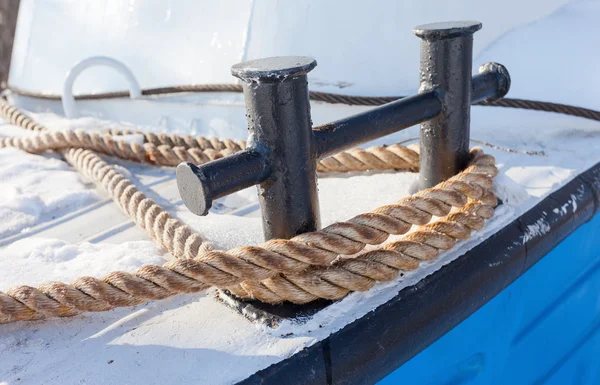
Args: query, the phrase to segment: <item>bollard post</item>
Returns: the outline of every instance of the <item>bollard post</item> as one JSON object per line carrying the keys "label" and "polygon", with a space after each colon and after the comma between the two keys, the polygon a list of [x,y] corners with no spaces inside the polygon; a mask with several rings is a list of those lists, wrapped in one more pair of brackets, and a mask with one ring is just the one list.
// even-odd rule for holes
{"label": "bollard post", "polygon": [[263,154],[264,158],[270,169],[270,176],[258,185],[259,199],[262,210],[263,228],[266,239],[279,238],[287,239],[302,233],[317,230],[320,224],[317,185],[316,164],[317,160],[314,145],[307,78],[307,73],[316,66],[316,60],[306,57],[276,57],[245,62],[232,66],[232,74],[242,80],[250,136],[248,142],[250,147]]}
{"label": "bollard post", "polygon": [[472,21],[448,22],[427,24],[416,27],[413,32],[421,38],[420,93],[435,90],[442,102],[442,112],[436,117],[420,124],[420,160],[419,189],[430,188],[456,174],[466,167],[469,157],[470,121],[473,34],[481,28],[481,23]]}
{"label": "bollard post", "polygon": [[419,93],[325,125],[312,131],[307,75],[317,64],[313,59],[305,57],[279,57],[243,62],[232,67],[232,74],[242,80],[249,128],[248,146],[245,150],[201,165],[182,163],[177,167],[177,183],[183,202],[196,215],[207,215],[214,200],[257,184],[265,239],[280,238],[288,239],[298,234],[319,229],[319,212],[316,175],[317,160],[351,147],[421,123],[421,164],[419,188],[430,187],[462,170],[468,162],[470,104],[503,97],[511,86],[508,71],[501,64],[489,63],[481,67],[478,75],[471,77],[472,36],[482,25],[476,21],[433,24],[417,27],[414,32],[423,39],[421,50],[421,89]]}

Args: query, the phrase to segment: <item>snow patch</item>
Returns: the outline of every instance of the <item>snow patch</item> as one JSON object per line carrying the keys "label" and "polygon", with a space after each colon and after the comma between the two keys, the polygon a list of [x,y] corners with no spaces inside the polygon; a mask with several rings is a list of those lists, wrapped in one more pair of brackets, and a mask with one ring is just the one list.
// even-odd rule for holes
{"label": "snow patch", "polygon": [[508,176],[501,173],[494,178],[494,191],[498,198],[505,204],[512,206],[518,206],[530,198],[530,197],[526,189]]}
{"label": "snow patch", "polygon": [[78,173],[71,171],[66,163],[55,158],[30,154],[14,149],[0,149],[0,179],[2,183],[2,194],[0,194],[0,238],[24,231],[41,221],[52,219],[91,203],[98,199],[92,187],[83,183]]}
{"label": "snow patch", "polygon": [[85,243],[73,244],[57,239],[49,239],[33,237],[16,241],[7,247],[0,250],[0,291],[22,284],[33,286],[46,282],[55,281],[68,282],[82,275],[90,276],[99,278],[108,273],[119,270],[129,272],[142,265],[150,263],[162,265],[164,261],[164,253],[160,251],[149,241],[142,241],[126,242],[118,245]]}
{"label": "snow patch", "polygon": [[528,225],[523,238],[523,245],[536,237],[541,236],[549,232],[551,228],[548,222],[543,218],[539,218],[533,225]]}
{"label": "snow patch", "polygon": [[559,207],[553,209],[553,212],[558,215],[559,214],[562,216],[568,214],[568,209],[570,205],[571,208],[573,213],[575,213],[577,209],[577,204],[576,200],[579,198],[573,194],[570,195],[571,198],[566,203]]}
{"label": "snow patch", "polygon": [[577,197],[575,195],[571,194],[571,198],[570,202],[572,205],[572,209],[573,213],[575,213],[577,209],[577,201],[576,203]]}
{"label": "snow patch", "polygon": [[[540,200],[566,183],[599,160],[592,141],[597,139],[597,122],[541,112],[473,107],[472,114],[473,137],[505,147],[544,151],[548,157],[530,156],[485,149],[503,165],[497,181],[497,193],[504,202],[483,230],[431,263],[395,282],[379,285],[365,293],[354,293],[319,313],[305,325],[284,325],[274,333],[260,329],[235,312],[210,298],[210,294],[185,295],[103,313],[83,315],[66,320],[54,319],[42,322],[20,323],[0,326],[0,380],[23,384],[58,383],[199,383],[222,384],[234,383],[319,341],[392,298],[401,288],[414,283],[448,263],[531,208]],[[496,41],[477,57],[474,67],[486,61],[499,61],[509,68],[514,82],[510,97],[526,97],[590,106],[597,99],[598,87],[576,87],[577,80],[589,83],[590,77],[577,76],[582,73],[597,74],[598,51],[587,49],[597,33],[580,34],[578,25],[586,25],[597,32],[600,9],[595,2],[574,2],[552,16],[522,28],[516,28]],[[0,256],[0,282],[7,287],[17,284],[35,284],[51,279],[65,281],[83,274],[99,276],[115,269],[130,271],[140,264],[160,260],[161,254],[148,242],[135,253],[133,245],[77,245],[62,241],[30,239],[13,245],[18,248]],[[384,176],[353,180],[356,185],[341,189],[350,179],[322,179],[319,184],[324,223],[350,218],[352,209],[367,210],[383,195],[396,193],[398,197],[404,194],[403,186],[382,188]],[[256,243],[260,240],[260,219],[221,215],[198,218],[181,208],[185,221],[222,247]],[[47,209],[46,193],[31,194],[31,199],[17,201],[31,186],[8,184],[2,178],[3,208],[13,210],[0,219],[5,226],[6,218],[23,224],[29,216],[34,220]],[[202,111],[204,125],[196,124],[198,134],[246,137],[244,114],[222,104]],[[39,119],[52,128],[82,128],[87,129],[124,128],[122,123],[108,123],[88,118],[70,122],[50,120]],[[130,110],[137,123],[145,118],[135,103],[127,104],[115,100],[78,102],[79,107],[93,104],[124,116]],[[551,227],[543,217],[527,228],[523,243],[547,233]],[[371,144],[393,143],[416,135],[417,129],[411,128]],[[174,102],[161,104],[159,113],[180,117],[186,110]],[[344,116],[361,111],[359,107],[328,106],[322,108]],[[68,194],[75,185],[72,181],[64,181],[54,187],[57,192]],[[387,90],[368,78],[373,71],[360,71],[348,66],[380,91]],[[399,94],[398,82],[388,82],[390,93]],[[417,69],[419,58],[411,54],[405,57]],[[0,160],[0,164],[19,164],[21,158]],[[285,327],[295,335],[283,338],[273,334],[285,331]],[[255,204],[255,191],[249,190],[247,203]],[[209,61],[198,73],[212,74]],[[313,108],[313,121],[318,122],[325,114],[319,115]],[[494,19],[483,19],[486,32]],[[415,71],[405,71],[416,85]],[[571,201],[572,210],[577,210],[577,198]],[[414,45],[419,43],[413,36],[407,36]],[[374,44],[373,50],[381,50],[382,45]],[[230,79],[228,68],[220,67]],[[547,82],[549,75],[555,76],[554,82]],[[39,85],[38,79],[31,78],[32,84]],[[208,125],[215,130],[200,131]],[[165,79],[167,83],[187,83]],[[35,275],[28,270],[39,267]],[[88,55],[78,48],[76,54]],[[139,260],[125,260],[132,255]],[[47,75],[48,82],[57,80]],[[69,58],[66,68],[74,61]]]}

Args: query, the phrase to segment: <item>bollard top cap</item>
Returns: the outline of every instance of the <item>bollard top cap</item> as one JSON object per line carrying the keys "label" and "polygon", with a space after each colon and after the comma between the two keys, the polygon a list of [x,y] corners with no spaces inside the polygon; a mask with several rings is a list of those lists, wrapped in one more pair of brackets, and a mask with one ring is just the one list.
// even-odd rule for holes
{"label": "bollard top cap", "polygon": [[413,32],[419,37],[426,40],[438,40],[449,39],[462,36],[471,35],[482,28],[482,23],[477,21],[451,21],[447,22],[442,22],[420,25],[414,28]]}
{"label": "bollard top cap", "polygon": [[288,78],[304,75],[313,69],[317,64],[316,60],[310,57],[298,56],[282,56],[280,57],[273,57],[247,61],[233,65],[231,69],[232,75],[246,81],[269,82],[280,82],[284,81]]}

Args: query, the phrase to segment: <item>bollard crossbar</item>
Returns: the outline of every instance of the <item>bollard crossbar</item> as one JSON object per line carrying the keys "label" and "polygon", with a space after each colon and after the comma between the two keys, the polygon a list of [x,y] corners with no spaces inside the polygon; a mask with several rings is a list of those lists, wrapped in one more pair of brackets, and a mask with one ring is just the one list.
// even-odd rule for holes
{"label": "bollard crossbar", "polygon": [[247,150],[198,166],[191,163],[181,163],[177,169],[177,184],[184,203],[195,214],[206,215],[216,199],[254,185],[258,186],[265,238],[288,238],[319,228],[319,210],[317,188],[316,161],[360,144],[400,131],[417,124],[421,124],[420,172],[418,189],[431,187],[461,171],[467,165],[470,124],[470,106],[475,103],[495,100],[504,97],[510,88],[510,77],[505,67],[496,63],[487,63],[480,67],[477,75],[471,76],[473,34],[482,27],[480,22],[465,21],[430,24],[417,27],[413,31],[421,40],[421,85],[419,93],[313,129],[311,119],[307,75],[317,64],[314,59],[306,57],[276,57],[243,62],[232,67],[232,74],[242,80],[248,121],[249,136]]}

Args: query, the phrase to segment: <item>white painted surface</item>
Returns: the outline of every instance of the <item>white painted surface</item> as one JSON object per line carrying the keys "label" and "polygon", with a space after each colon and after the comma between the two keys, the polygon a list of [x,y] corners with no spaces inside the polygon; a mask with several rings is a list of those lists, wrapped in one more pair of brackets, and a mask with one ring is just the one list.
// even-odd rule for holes
{"label": "white painted surface", "polygon": [[[481,20],[485,28],[476,34],[475,49],[476,56],[506,33],[546,16],[564,4],[568,0],[538,0],[534,1],[506,0],[500,3],[472,0],[442,1],[438,0],[312,1],[274,0],[170,0],[166,1],[78,0],[22,0],[9,84],[32,91],[62,93],[61,80],[74,63],[91,56],[101,55],[113,57],[129,66],[144,88],[181,84],[214,83],[233,83],[235,79],[229,73],[231,65],[243,60],[282,55],[305,55],[315,57],[319,64],[310,80],[312,89],[367,95],[397,95],[418,89],[418,39],[411,32],[414,26],[425,23],[448,20]],[[96,92],[125,89],[127,84],[119,77],[107,70],[97,69],[83,75],[76,85],[76,92]]]}
{"label": "white painted surface", "polygon": [[[131,68],[143,87],[177,84],[231,82],[232,78],[229,72],[230,63],[238,61],[243,55],[246,42],[245,38],[252,2],[243,0],[212,1],[180,0],[151,1],[91,0],[24,0],[21,4],[10,78],[10,83],[25,89],[58,93],[62,92],[62,79],[74,64],[87,57],[100,55],[112,57],[124,63]],[[75,93],[126,89],[126,84],[120,76],[107,69],[98,68],[85,73],[75,85]]]}
{"label": "white painted surface", "polygon": [[[506,64],[512,78],[512,87],[508,96],[574,104],[592,108],[600,108],[600,73],[597,69],[596,47],[600,33],[600,25],[596,22],[598,3],[594,0],[576,0],[559,8],[546,17],[547,8],[559,6],[551,1],[543,1],[541,6],[529,2],[513,8],[506,4],[500,8],[512,12],[510,18],[498,11],[498,18],[482,19],[484,28],[475,35],[474,70],[485,62],[494,61]],[[301,42],[289,38],[289,51],[256,51],[252,58],[276,54],[303,54],[315,56],[319,64],[309,75],[310,88],[352,94],[377,95],[398,95],[414,93],[418,87],[418,40],[410,31],[414,24],[426,21],[415,13],[405,24],[398,24],[399,32],[393,36],[407,39],[393,45],[367,35],[378,28],[364,30],[353,27],[361,23],[347,23],[355,34],[367,33],[363,38],[351,40],[353,48],[337,48],[340,43],[331,36],[336,31],[323,32],[320,41],[313,37],[309,47],[324,53],[301,50]],[[196,95],[185,94],[166,97],[145,97],[140,100],[77,101],[77,107],[82,115],[140,125],[158,131],[187,132],[244,139],[247,135],[243,97],[239,94],[209,94]],[[109,55],[128,64],[143,87],[177,84],[230,82],[235,78],[229,76],[229,66],[237,61],[212,60],[212,69],[226,71],[227,78],[208,73],[209,78],[196,78],[162,81],[162,71],[171,76],[185,66],[187,58],[194,58],[197,53],[185,46],[187,54],[181,53],[176,65],[156,71],[154,61],[145,60],[134,63],[124,54],[133,55],[134,51],[150,44],[121,47],[126,38],[113,42],[102,40],[108,48],[95,51],[89,46],[82,48],[75,41],[67,54],[78,56],[70,61],[46,69],[45,63],[63,60],[64,49],[55,49],[60,55],[51,54],[52,50],[38,52],[45,58],[37,57],[32,36],[28,53],[15,53],[24,57],[24,69],[11,70],[11,76],[20,73],[39,89],[14,81],[15,85],[36,91],[60,92],[65,74],[78,59],[99,53]],[[109,69],[100,74],[91,69],[82,74],[75,84],[75,93],[80,92],[127,89],[126,81]],[[366,108],[312,103],[313,122],[318,125],[361,111]],[[44,102],[15,96],[11,101],[31,111],[63,113],[60,102]],[[353,74],[355,84],[368,84],[373,90],[348,87],[341,89],[321,83],[343,81],[348,73]],[[527,17],[535,9],[539,11],[537,19],[523,25],[519,24],[522,17]],[[277,9],[303,6],[304,2],[281,2]],[[52,12],[44,13],[40,17],[53,18],[64,6],[56,5]],[[499,22],[516,23],[513,29],[499,31]],[[338,74],[333,80],[320,74],[321,69]],[[387,47],[400,47],[400,58],[387,58],[397,52]],[[165,39],[173,36],[172,26],[164,30]],[[352,63],[360,58],[369,58],[368,64]],[[331,64],[325,58],[350,61]],[[57,82],[58,88],[42,86],[48,82]],[[87,4],[87,0],[81,0],[73,12]],[[525,122],[535,122],[539,114],[533,114]],[[168,60],[165,56],[154,53],[157,61]],[[410,81],[400,81],[393,76],[406,76]],[[264,2],[257,0],[254,6],[262,9]],[[383,70],[392,64],[398,71]],[[335,2],[319,2],[318,8]],[[476,14],[465,13],[464,17],[477,18]],[[24,0],[24,4],[39,5],[31,0]],[[411,7],[419,7],[420,2],[409,2]],[[435,13],[446,8],[430,7]],[[389,7],[400,2],[383,2]],[[141,2],[147,7],[158,2]],[[204,51],[217,55],[218,49]],[[37,0],[42,8],[47,0]],[[478,2],[492,9],[496,9],[485,2]],[[42,44],[53,46],[47,38]],[[342,28],[350,28],[344,23],[338,22]],[[443,12],[436,20],[445,19]],[[387,20],[379,15],[375,20]]]}
{"label": "white painted surface", "polygon": [[64,82],[61,100],[65,116],[71,119],[79,116],[75,103],[73,92],[73,85],[78,76],[85,70],[91,67],[97,67],[99,66],[112,68],[122,75],[127,80],[129,93],[130,97],[134,99],[141,97],[141,89],[138,82],[130,69],[124,64],[112,58],[104,56],[93,56],[84,59],[73,66],[68,72]]}
{"label": "white painted surface", "polygon": [[[432,263],[396,282],[379,285],[367,293],[356,293],[319,313],[309,322],[301,326],[285,324],[274,330],[267,330],[251,323],[207,295],[188,295],[104,313],[82,315],[71,319],[15,324],[0,326],[0,384],[69,384],[92,383],[152,384],[175,383],[228,384],[242,379],[320,340],[393,297],[398,291],[456,258],[585,170],[600,161],[600,131],[598,122],[546,113],[481,107],[474,107],[472,119],[472,138],[519,150],[545,151],[546,157],[508,153],[485,149],[497,158],[501,173],[497,180],[497,193],[505,202],[484,229]],[[0,291],[17,283],[36,284],[47,278],[68,280],[79,274],[101,274],[114,268],[132,269],[143,263],[154,263],[165,255],[150,246],[142,231],[134,227],[116,207],[75,173],[49,162],[53,167],[37,186],[25,178],[41,175],[34,166],[43,158],[8,150],[0,150],[4,164],[18,162],[27,172],[14,172],[9,182],[32,190],[32,199],[19,202],[16,194],[0,203],[11,207],[10,219],[19,222],[21,213],[34,212],[32,222],[0,236]],[[597,50],[589,50],[600,13],[599,2],[578,1],[530,25],[510,32],[481,52],[477,61],[495,60],[506,63],[513,76],[513,89],[518,96],[540,97],[598,108],[594,103],[600,99],[600,88],[588,86],[598,81],[600,73],[593,65],[599,59]],[[221,200],[209,217],[195,217],[182,208],[173,180],[173,171],[119,162],[146,192],[216,245],[223,248],[260,242],[261,232],[254,191],[246,190]],[[329,223],[395,200],[407,194],[407,186],[414,176],[400,173],[321,179],[319,183],[324,222]],[[45,203],[43,212],[29,207],[50,199],[50,193],[67,194],[66,184],[83,192],[91,200],[76,213]],[[218,117],[209,114],[206,126],[199,125],[198,133],[212,133],[221,136],[244,135],[243,118],[211,122]],[[49,114],[35,115],[52,127],[106,128],[116,124],[85,118],[69,122]],[[331,105],[321,116],[346,115],[358,109]],[[389,143],[417,136],[415,127],[376,143]],[[526,235],[533,238],[547,231],[547,223],[541,217],[539,222]],[[577,196],[573,196],[571,204],[554,208],[559,212],[577,211]],[[11,135],[23,132],[3,124],[0,134]],[[582,66],[588,71],[583,79],[574,71]],[[7,184],[1,183],[0,196],[8,196]],[[59,183],[50,176],[60,173],[65,180]],[[591,33],[583,35],[578,28],[585,24]],[[537,60],[544,60],[545,66],[534,66]],[[21,242],[14,246],[6,246],[10,240]],[[165,111],[179,106],[164,104]],[[550,86],[544,82],[549,78],[555,80]],[[46,183],[47,190],[35,190]],[[227,109],[225,101],[219,108]]]}
{"label": "white painted surface", "polygon": [[[64,162],[59,159],[42,157],[26,153],[13,149],[0,150],[0,179],[2,183],[0,198],[0,237],[4,238],[15,233],[27,231],[29,227],[36,224],[41,220],[47,220],[58,215],[63,215],[69,211],[85,206],[97,200],[96,196],[79,176],[75,175]],[[60,186],[69,186],[67,191]]]}
{"label": "white painted surface", "polygon": [[[152,384],[173,383],[227,384],[235,382],[320,340],[393,297],[402,288],[419,280],[460,255],[534,205],[542,198],[600,160],[598,129],[577,118],[555,119],[554,115],[478,108],[473,120],[474,138],[517,149],[546,151],[547,157],[512,154],[486,149],[497,158],[501,173],[498,183],[498,194],[506,202],[484,229],[437,260],[396,282],[379,285],[367,293],[356,293],[320,312],[305,325],[284,324],[274,331],[251,323],[234,311],[215,301],[210,294],[188,295],[104,313],[82,315],[70,319],[0,325],[0,380],[10,384],[62,384],[95,383]],[[150,245],[140,229],[124,226],[129,222],[111,202],[75,218],[67,218],[67,228],[58,225],[37,234],[35,226],[16,244],[0,249],[0,290],[18,284],[37,284],[48,279],[69,280],[78,275],[100,275],[117,268],[131,270],[144,263],[159,263],[165,255]],[[228,198],[234,207],[250,207],[251,216],[212,213],[207,218],[190,215],[179,203],[171,170],[124,164],[140,185],[146,185],[150,196],[161,198],[162,204],[220,248],[261,243],[260,219],[256,216],[254,191],[245,191]],[[398,173],[321,179],[319,185],[324,220],[326,224],[395,200],[405,195],[414,175]],[[547,223],[540,217],[540,223],[529,230],[528,236],[535,237],[547,231]],[[520,124],[522,118],[536,114],[538,126],[525,129]],[[540,138],[535,129],[552,126],[547,137]],[[1,150],[0,154],[17,157],[19,153]],[[563,208],[569,212],[575,209],[576,203]],[[99,193],[96,200],[101,202],[106,196]],[[66,216],[64,212],[56,211],[52,215]],[[9,129],[1,125],[1,133]]]}

